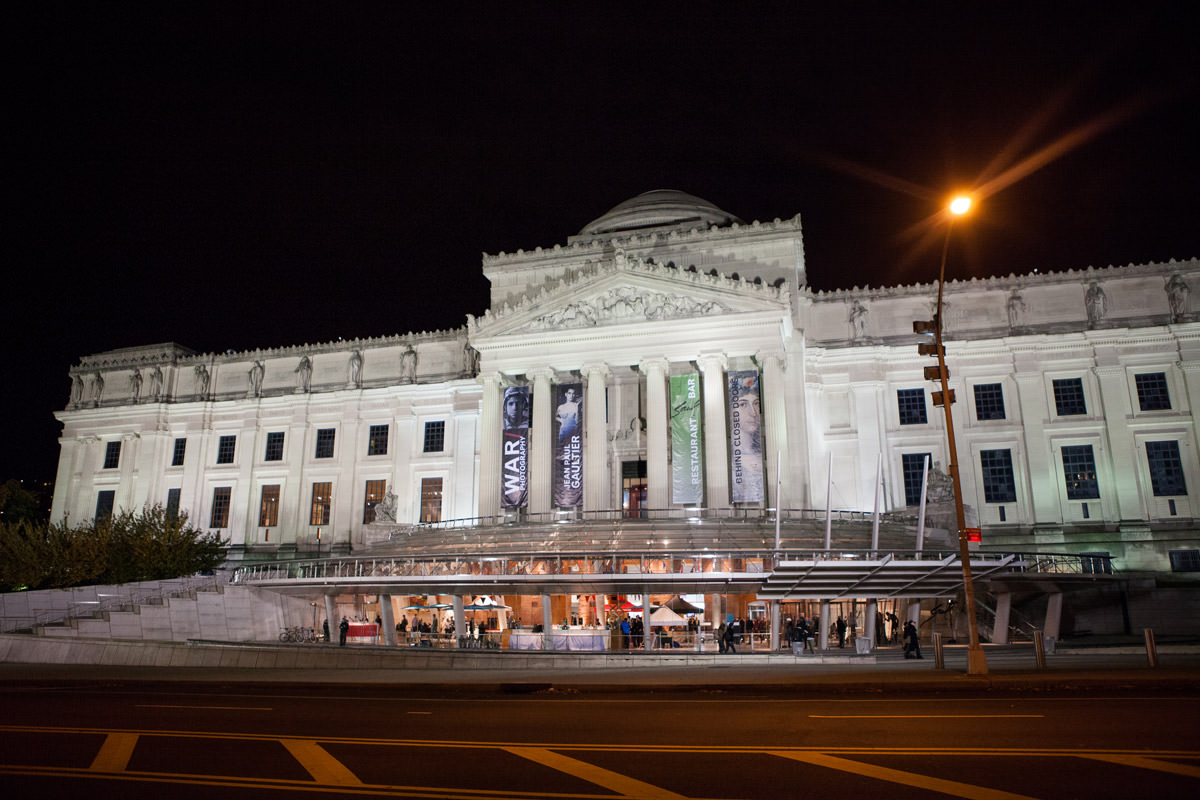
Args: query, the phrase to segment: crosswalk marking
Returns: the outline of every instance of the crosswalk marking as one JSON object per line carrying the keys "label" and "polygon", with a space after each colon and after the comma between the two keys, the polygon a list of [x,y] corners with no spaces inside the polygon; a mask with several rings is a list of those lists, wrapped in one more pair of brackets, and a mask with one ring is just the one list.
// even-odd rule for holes
{"label": "crosswalk marking", "polygon": [[684,796],[622,774],[542,748],[526,747],[504,747],[506,751],[551,768],[582,779],[617,792],[626,798],[638,798],[638,800],[687,800]]}
{"label": "crosswalk marking", "polygon": [[1171,773],[1193,778],[1200,778],[1200,768],[1137,755],[1111,754],[1088,754],[1087,758],[1128,766],[1138,767],[1157,771]]}
{"label": "crosswalk marking", "polygon": [[135,734],[114,732],[107,735],[89,769],[93,771],[122,772],[126,769],[139,737]]}
{"label": "crosswalk marking", "polygon": [[343,764],[332,756],[317,742],[311,740],[281,739],[281,743],[291,754],[318,783],[348,786],[362,785],[361,781]]}
{"label": "crosswalk marking", "polygon": [[818,766],[938,792],[971,800],[1033,800],[1026,796],[969,784],[907,772],[814,752],[769,751],[774,755]]}

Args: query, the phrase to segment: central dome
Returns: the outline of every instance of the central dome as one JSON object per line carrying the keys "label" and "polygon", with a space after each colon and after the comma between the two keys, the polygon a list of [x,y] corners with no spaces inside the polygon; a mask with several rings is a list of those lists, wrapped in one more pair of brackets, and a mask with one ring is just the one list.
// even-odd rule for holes
{"label": "central dome", "polygon": [[684,229],[726,226],[741,220],[707,201],[679,190],[651,190],[619,204],[584,227],[580,232],[579,237],[588,237],[654,228],[668,227]]}

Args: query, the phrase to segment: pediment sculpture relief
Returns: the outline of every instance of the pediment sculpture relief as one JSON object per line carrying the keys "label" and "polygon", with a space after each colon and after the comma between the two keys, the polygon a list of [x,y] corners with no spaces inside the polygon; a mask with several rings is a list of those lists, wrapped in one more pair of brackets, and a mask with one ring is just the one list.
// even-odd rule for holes
{"label": "pediment sculpture relief", "polygon": [[589,327],[597,325],[639,321],[652,321],[700,316],[728,312],[729,308],[720,302],[642,290],[631,287],[615,288],[598,297],[569,304],[561,309],[534,319],[527,327],[531,330],[548,330]]}

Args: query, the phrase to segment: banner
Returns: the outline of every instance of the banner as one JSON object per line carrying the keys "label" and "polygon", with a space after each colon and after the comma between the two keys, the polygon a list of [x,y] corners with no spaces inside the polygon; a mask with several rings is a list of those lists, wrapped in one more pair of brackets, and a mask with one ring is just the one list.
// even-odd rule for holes
{"label": "banner", "polygon": [[557,402],[554,420],[553,502],[556,507],[573,508],[583,504],[583,447],[582,430],[583,414],[582,383],[558,384],[556,391]]}
{"label": "banner", "polygon": [[506,509],[517,509],[526,507],[528,500],[528,436],[530,417],[529,388],[525,386],[505,387],[502,408],[502,507]]}
{"label": "banner", "polygon": [[704,488],[703,477],[703,441],[699,377],[698,373],[670,376],[670,415],[672,478],[672,503],[697,504],[701,503]]}
{"label": "banner", "polygon": [[731,462],[731,499],[733,503],[763,501],[764,497],[759,376],[756,370],[728,372],[730,420]]}

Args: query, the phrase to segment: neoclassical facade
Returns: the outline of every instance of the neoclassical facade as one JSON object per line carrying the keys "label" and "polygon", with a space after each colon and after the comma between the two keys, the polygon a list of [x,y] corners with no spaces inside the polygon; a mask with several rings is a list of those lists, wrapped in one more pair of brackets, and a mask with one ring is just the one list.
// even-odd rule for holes
{"label": "neoclassical facade", "polygon": [[[170,343],[88,355],[70,369],[71,394],[57,418],[64,424],[52,519],[74,521],[154,502],[188,512],[194,523],[227,536],[240,560],[362,551],[398,525],[473,519],[479,525],[633,519],[751,518],[765,509],[883,511],[900,520],[918,504],[926,460],[937,470],[949,463],[941,409],[934,407],[912,323],[933,318],[936,283],[816,292],[808,286],[800,218],[746,223],[705,201],[677,191],[652,191],[624,202],[557,244],[483,257],[492,306],[457,330],[208,355]],[[1109,554],[1122,571],[1197,570],[1197,420],[1192,401],[1200,402],[1200,328],[1190,286],[1200,281],[1200,262],[1193,260],[955,282],[946,285],[944,321],[963,494],[988,549]]]}

